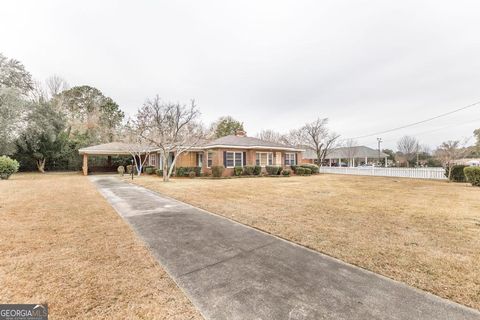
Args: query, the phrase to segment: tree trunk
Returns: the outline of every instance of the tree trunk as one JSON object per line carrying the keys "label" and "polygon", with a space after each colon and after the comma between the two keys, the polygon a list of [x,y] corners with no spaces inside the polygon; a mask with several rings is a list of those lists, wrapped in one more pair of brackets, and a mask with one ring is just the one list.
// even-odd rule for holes
{"label": "tree trunk", "polygon": [[177,154],[174,158],[170,167],[168,171],[168,177],[169,179],[173,171],[177,158],[179,154]]}
{"label": "tree trunk", "polygon": [[448,165],[448,181],[450,184],[451,180],[452,167],[449,163]]}
{"label": "tree trunk", "polygon": [[163,180],[164,182],[168,182],[169,181],[168,168],[168,155],[166,158],[164,155],[163,164]]}
{"label": "tree trunk", "polygon": [[38,171],[42,173],[45,173],[44,169],[45,165],[45,159],[39,159],[35,161],[37,162],[36,163]]}

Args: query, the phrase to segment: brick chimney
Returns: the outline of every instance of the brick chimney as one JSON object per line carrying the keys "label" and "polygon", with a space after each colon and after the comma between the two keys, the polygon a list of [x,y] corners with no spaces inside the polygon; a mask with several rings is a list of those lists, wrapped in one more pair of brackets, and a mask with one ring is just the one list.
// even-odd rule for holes
{"label": "brick chimney", "polygon": [[244,130],[238,129],[237,131],[236,129],[235,135],[239,137],[246,137],[246,132]]}

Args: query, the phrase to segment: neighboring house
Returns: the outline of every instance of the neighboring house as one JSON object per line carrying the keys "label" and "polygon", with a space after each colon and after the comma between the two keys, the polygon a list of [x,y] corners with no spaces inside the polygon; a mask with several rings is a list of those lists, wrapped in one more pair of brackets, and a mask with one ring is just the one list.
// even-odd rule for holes
{"label": "neighboring house", "polygon": [[[302,162],[302,149],[282,144],[269,142],[256,138],[246,136],[245,132],[239,131],[236,135],[232,135],[212,140],[206,141],[199,145],[194,147],[183,153],[178,157],[175,166],[178,167],[201,167],[203,173],[211,173],[212,166],[224,165],[225,169],[223,174],[224,176],[233,175],[233,168],[236,166],[250,166],[259,165],[263,167],[270,165],[288,167]],[[88,155],[112,156],[129,154],[127,145],[121,143],[115,142],[80,149],[79,152],[83,157],[83,171],[85,175],[88,173]],[[148,161],[148,164],[157,168],[162,168],[162,159],[158,150],[152,147]],[[170,164],[173,157],[173,153],[168,160]]]}
{"label": "neighboring house", "polygon": [[[356,146],[352,147],[346,147],[334,148],[328,151],[325,157],[324,165],[331,166],[352,166],[365,165],[371,163],[375,163],[383,159],[387,162],[388,155],[375,149],[364,146]],[[317,156],[314,150],[310,149],[306,149],[302,157],[302,163],[317,163]]]}
{"label": "neighboring house", "polygon": [[480,158],[465,158],[461,159],[458,159],[453,161],[455,165],[459,165],[474,166],[480,166]]}

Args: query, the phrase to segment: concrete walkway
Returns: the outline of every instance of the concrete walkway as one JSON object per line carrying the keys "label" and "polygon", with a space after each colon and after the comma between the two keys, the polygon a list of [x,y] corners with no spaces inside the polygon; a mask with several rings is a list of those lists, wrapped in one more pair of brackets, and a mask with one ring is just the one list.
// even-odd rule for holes
{"label": "concrete walkway", "polygon": [[364,270],[240,224],[160,195],[138,186],[129,184],[111,176],[94,176],[90,178],[116,210],[148,245],[156,257],[200,311],[206,319],[406,319],[480,319],[479,312]]}

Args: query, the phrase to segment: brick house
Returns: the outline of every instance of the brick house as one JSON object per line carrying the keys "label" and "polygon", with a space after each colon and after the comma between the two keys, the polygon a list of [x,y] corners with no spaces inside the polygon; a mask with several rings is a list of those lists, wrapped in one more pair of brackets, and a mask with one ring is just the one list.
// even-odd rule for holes
{"label": "brick house", "polygon": [[[265,167],[269,165],[288,167],[298,164],[302,162],[302,149],[278,143],[269,142],[256,138],[246,136],[245,132],[240,131],[235,134],[212,140],[207,140],[183,153],[176,159],[175,167],[201,167],[203,173],[211,173],[211,168],[214,166],[224,165],[225,169],[223,175],[226,176],[233,175],[233,169],[235,166],[258,165]],[[88,173],[88,155],[99,155],[110,156],[115,155],[128,154],[128,151],[123,144],[116,142],[79,149],[79,153],[83,156],[83,171],[85,175]],[[159,151],[152,147],[147,164],[158,168],[162,168],[162,160]],[[174,155],[172,153],[168,160],[171,164]]]}

